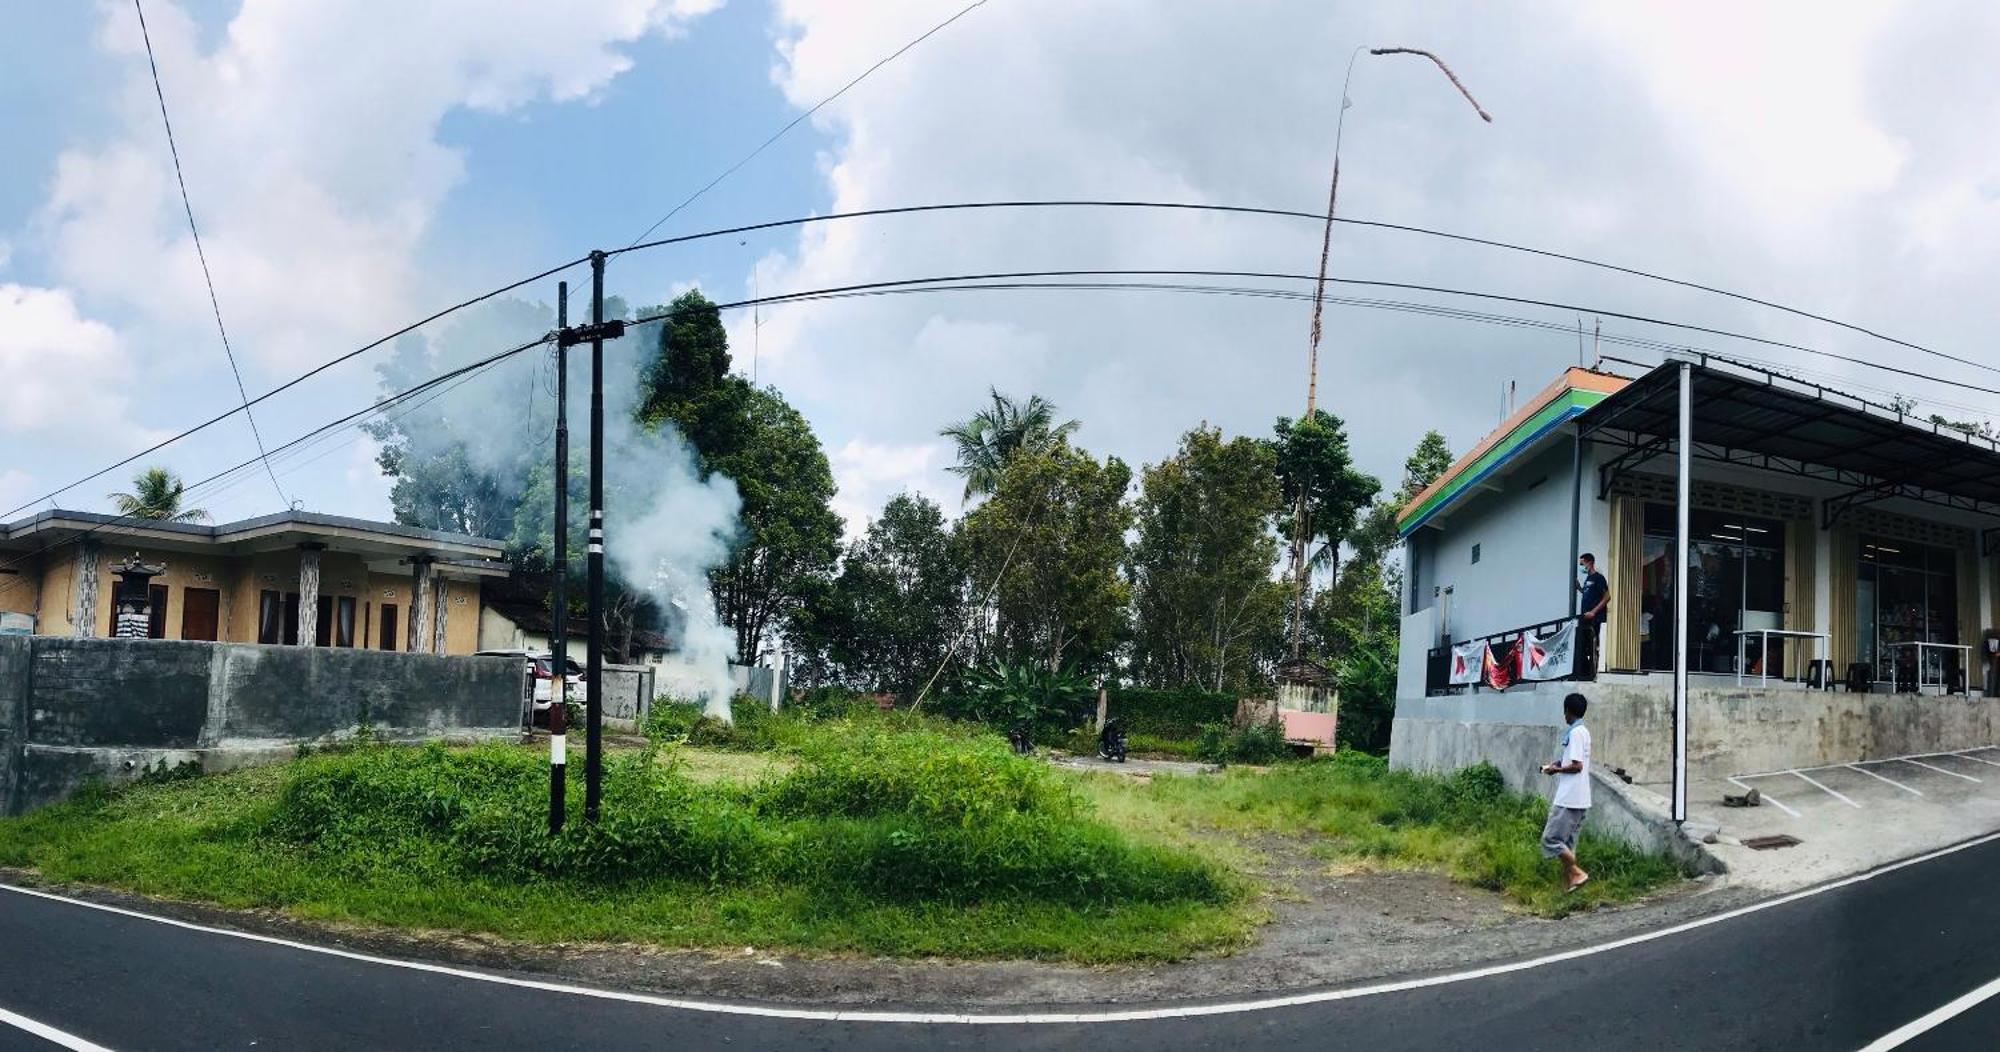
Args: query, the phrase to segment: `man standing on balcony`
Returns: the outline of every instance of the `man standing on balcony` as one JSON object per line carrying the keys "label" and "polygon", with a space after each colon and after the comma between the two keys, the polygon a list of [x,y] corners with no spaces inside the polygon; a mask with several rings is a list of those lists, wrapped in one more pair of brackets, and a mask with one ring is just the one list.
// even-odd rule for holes
{"label": "man standing on balcony", "polygon": [[1576,670],[1578,678],[1594,679],[1598,668],[1599,648],[1610,595],[1607,579],[1596,569],[1594,553],[1583,553],[1578,560],[1578,580],[1575,586],[1580,595],[1577,652],[1579,659]]}

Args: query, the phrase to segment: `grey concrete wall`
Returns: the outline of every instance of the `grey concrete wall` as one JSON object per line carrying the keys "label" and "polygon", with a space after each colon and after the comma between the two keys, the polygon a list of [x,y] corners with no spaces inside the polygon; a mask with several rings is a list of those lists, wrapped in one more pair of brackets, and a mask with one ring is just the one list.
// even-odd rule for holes
{"label": "grey concrete wall", "polygon": [[[1691,777],[1711,778],[1963,749],[2000,743],[2000,698],[1833,692],[1702,684],[1689,689],[1688,766]],[[1513,776],[1531,777],[1559,733],[1561,696],[1574,689],[1587,695],[1596,763],[1602,768],[1621,767],[1641,783],[1664,783],[1670,780],[1672,721],[1667,677],[1613,677],[1587,684],[1556,682],[1517,686],[1509,691],[1399,700],[1392,728],[1391,765],[1423,769],[1449,769],[1486,759]]]}
{"label": "grey concrete wall", "polygon": [[[1499,492],[1481,492],[1465,498],[1435,528],[1422,530],[1419,609],[1438,604],[1431,594],[1433,588],[1452,588],[1445,630],[1457,640],[1559,618],[1570,613],[1572,573],[1569,533],[1573,450],[1566,437],[1498,479]],[[1480,545],[1480,562],[1470,561],[1473,544]],[[1588,551],[1595,538],[1586,535],[1581,539]]]}
{"label": "grey concrete wall", "polygon": [[213,771],[290,755],[298,742],[350,735],[365,722],[379,735],[399,739],[500,737],[518,731],[520,671],[513,659],[439,656],[380,651],[218,643],[56,637],[0,637],[0,813],[15,813],[59,799],[93,776],[115,781],[136,777],[151,765],[195,762]]}
{"label": "grey concrete wall", "polygon": [[602,667],[603,685],[601,694],[605,717],[637,723],[643,720],[650,707],[653,695],[653,667],[642,665],[607,665]]}

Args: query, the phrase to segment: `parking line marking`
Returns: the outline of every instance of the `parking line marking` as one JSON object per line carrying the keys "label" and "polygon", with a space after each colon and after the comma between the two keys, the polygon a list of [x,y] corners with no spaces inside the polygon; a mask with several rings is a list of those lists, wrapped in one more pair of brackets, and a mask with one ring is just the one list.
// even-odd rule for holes
{"label": "parking line marking", "polygon": [[1984,764],[1991,766],[2000,767],[2000,762],[1993,761],[1970,755],[1964,752],[1959,753],[1941,754],[1942,755],[1951,755],[1960,758]]}
{"label": "parking line marking", "polygon": [[[1759,790],[1761,801],[1769,803],[1796,819],[1802,817],[1799,813],[1776,799]],[[1752,788],[1739,779],[1732,777],[1727,780],[1747,791]]]}
{"label": "parking line marking", "polygon": [[1856,764],[1848,764],[1847,767],[1861,773],[1920,797],[1924,795],[1921,791],[1883,776]]}
{"label": "parking line marking", "polygon": [[1819,782],[1799,771],[1795,770],[1790,772],[1802,780],[1822,790],[1850,806],[1858,809],[1862,806],[1845,795]]}
{"label": "parking line marking", "polygon": [[1899,761],[1925,768],[1954,777],[1977,783],[1982,781],[1982,779],[1925,763],[1915,759],[1905,758]]}

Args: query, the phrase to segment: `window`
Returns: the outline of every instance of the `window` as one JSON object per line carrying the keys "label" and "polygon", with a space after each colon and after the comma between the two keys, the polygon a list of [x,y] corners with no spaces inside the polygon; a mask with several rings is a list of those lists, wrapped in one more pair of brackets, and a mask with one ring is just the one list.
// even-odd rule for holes
{"label": "window", "polygon": [[257,641],[261,644],[274,645],[284,642],[284,612],[282,596],[279,592],[271,590],[260,591],[258,633]]}
{"label": "window", "polygon": [[1475,542],[1471,547],[1471,563],[1476,564],[1480,562],[1481,554],[1481,545]]}
{"label": "window", "polygon": [[[1857,577],[1856,638],[1858,660],[1871,663],[1875,680],[1913,682],[1918,678],[1918,649],[1908,644],[1919,642],[1958,643],[1956,555],[1951,549],[1864,535],[1861,539],[1860,564]],[[1947,681],[1959,664],[1957,652],[1924,649],[1922,677],[1927,682]]]}
{"label": "window", "polygon": [[[1781,521],[1697,508],[1689,511],[1688,662],[1692,671],[1725,673],[1737,670],[1740,632],[1784,627],[1785,531]],[[1644,552],[1642,556],[1640,630],[1642,668],[1657,670],[1672,668],[1674,508],[1670,505],[1650,504],[1646,507]],[[1744,673],[1757,674],[1764,659],[1761,642],[1752,635],[1741,649]],[[1783,668],[1783,640],[1771,639],[1767,656],[1772,670]]]}
{"label": "window", "polygon": [[356,599],[350,596],[335,597],[334,645],[338,647],[352,648],[355,644],[355,631]]}
{"label": "window", "polygon": [[314,646],[325,647],[331,645],[333,634],[333,596],[322,595],[317,598]]}
{"label": "window", "polygon": [[394,604],[384,603],[381,612],[381,628],[379,636],[379,647],[385,651],[393,651],[397,650],[398,628],[398,607]]}
{"label": "window", "polygon": [[166,639],[167,608],[169,597],[169,590],[166,585],[149,585],[149,615],[148,638],[157,639]]}
{"label": "window", "polygon": [[296,593],[286,593],[284,597],[283,614],[283,637],[280,642],[290,645],[297,643],[299,632],[300,596]]}

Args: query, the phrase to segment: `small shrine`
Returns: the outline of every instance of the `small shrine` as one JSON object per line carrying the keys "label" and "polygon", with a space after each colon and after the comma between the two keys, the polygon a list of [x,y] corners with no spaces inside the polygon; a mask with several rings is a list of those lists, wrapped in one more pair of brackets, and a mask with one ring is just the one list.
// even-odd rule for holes
{"label": "small shrine", "polygon": [[166,573],[165,563],[144,563],[136,552],[111,568],[119,576],[114,595],[113,638],[149,639],[152,616],[151,579]]}

